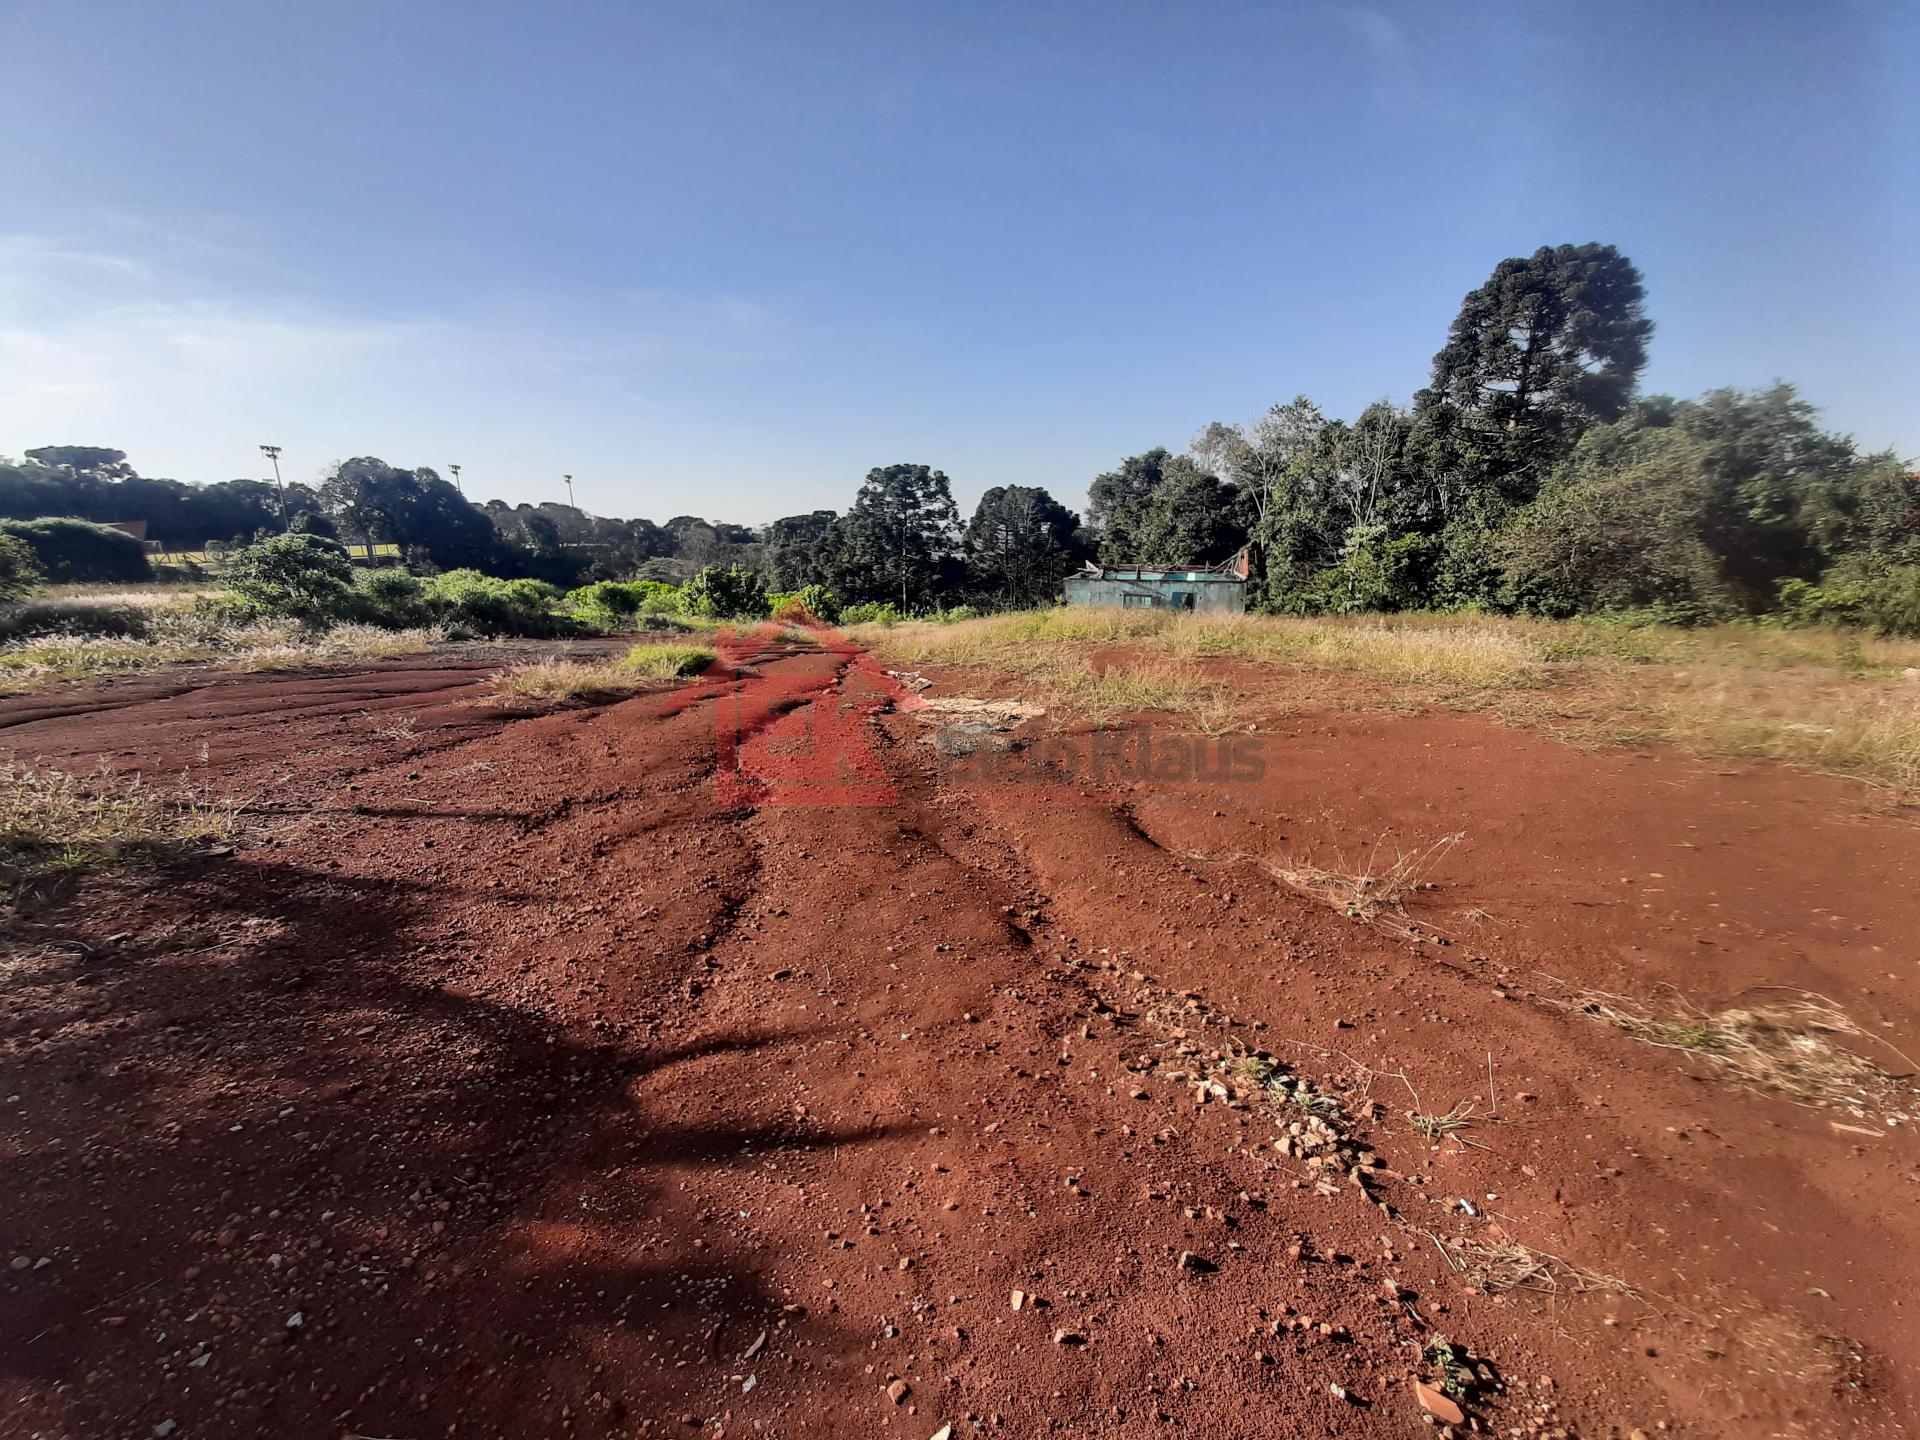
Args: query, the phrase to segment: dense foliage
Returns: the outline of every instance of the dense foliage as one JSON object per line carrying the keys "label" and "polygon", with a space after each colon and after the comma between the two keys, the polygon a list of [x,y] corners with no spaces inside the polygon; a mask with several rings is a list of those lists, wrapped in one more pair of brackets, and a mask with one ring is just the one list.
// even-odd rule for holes
{"label": "dense foliage", "polygon": [[33,587],[45,578],[45,572],[32,549],[25,540],[14,534],[0,533],[0,601],[18,600],[29,593]]}
{"label": "dense foliage", "polygon": [[51,516],[32,520],[0,520],[0,536],[10,536],[27,545],[44,577],[58,583],[87,582],[134,582],[150,578],[152,570],[143,544],[123,530],[71,517]]}
{"label": "dense foliage", "polygon": [[337,542],[306,534],[281,534],[242,549],[225,572],[227,586],[242,603],[263,613],[314,621],[345,617],[347,597],[353,592],[354,571],[346,552]]}
{"label": "dense foliage", "polygon": [[696,573],[680,590],[679,601],[681,610],[689,616],[724,619],[755,619],[768,617],[771,608],[763,582],[758,574],[745,568],[709,566]]}

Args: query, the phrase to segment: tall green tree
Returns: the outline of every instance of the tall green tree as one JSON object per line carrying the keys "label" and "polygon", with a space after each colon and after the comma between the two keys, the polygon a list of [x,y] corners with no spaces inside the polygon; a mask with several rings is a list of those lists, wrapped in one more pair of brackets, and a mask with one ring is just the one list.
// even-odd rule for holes
{"label": "tall green tree", "polygon": [[1513,500],[1528,500],[1550,464],[1567,454],[1589,426],[1617,419],[1625,412],[1645,363],[1653,324],[1644,313],[1645,290],[1639,270],[1612,245],[1590,244],[1542,247],[1528,257],[1501,260],[1486,283],[1466,295],[1443,348],[1434,357],[1430,385],[1416,397],[1426,464],[1470,486],[1492,485]]}
{"label": "tall green tree", "polygon": [[1689,402],[1655,397],[1620,421],[1591,430],[1533,503],[1518,512],[1503,538],[1509,604],[1557,615],[1633,607],[1658,607],[1682,619],[1763,613],[1775,607],[1783,581],[1812,582],[1845,559],[1855,575],[1920,558],[1920,485],[1888,456],[1859,456],[1850,438],[1820,429],[1815,411],[1786,384],[1755,392],[1717,390]]}
{"label": "tall green tree", "polygon": [[838,543],[836,511],[823,509],[803,514],[779,518],[767,525],[761,535],[762,566],[771,589],[778,592],[789,592],[814,584],[830,584],[834,569],[831,559]]}
{"label": "tall green tree", "polygon": [[124,451],[105,447],[87,446],[45,446],[25,451],[25,459],[50,468],[102,480],[116,481],[134,477],[135,473]]}
{"label": "tall green tree", "polygon": [[337,464],[319,490],[319,505],[344,535],[377,543],[393,543],[422,553],[441,569],[485,568],[498,562],[497,543],[492,522],[432,469],[404,470],[373,457],[360,457]]}
{"label": "tall green tree", "polygon": [[891,601],[908,613],[936,601],[944,582],[952,574],[959,547],[959,520],[948,477],[927,465],[902,463],[870,470],[841,526],[833,589],[844,599]]}
{"label": "tall green tree", "polygon": [[1097,476],[1090,485],[1086,520],[1088,529],[1102,542],[1103,555],[1109,539],[1119,548],[1128,548],[1131,542],[1121,533],[1116,533],[1116,523],[1123,528],[1130,513],[1167,479],[1169,466],[1175,465],[1175,458],[1165,447],[1156,447],[1142,454],[1125,458],[1116,469]]}
{"label": "tall green tree", "polygon": [[1160,566],[1212,565],[1231,557],[1247,540],[1254,509],[1248,493],[1203,469],[1188,456],[1171,456],[1160,468],[1157,483],[1115,507],[1100,543],[1099,556],[1102,564]]}
{"label": "tall green tree", "polygon": [[1046,604],[1058,595],[1065,575],[1080,565],[1083,555],[1079,538],[1080,518],[1060,504],[1043,487],[997,486],[985,492],[966,528],[965,549],[971,588],[983,598],[1010,609]]}
{"label": "tall green tree", "polygon": [[1231,424],[1216,421],[1203,428],[1191,442],[1190,452],[1203,466],[1228,479],[1247,494],[1252,504],[1256,534],[1293,470],[1314,451],[1329,425],[1321,409],[1303,394],[1285,405],[1276,404],[1250,424]]}

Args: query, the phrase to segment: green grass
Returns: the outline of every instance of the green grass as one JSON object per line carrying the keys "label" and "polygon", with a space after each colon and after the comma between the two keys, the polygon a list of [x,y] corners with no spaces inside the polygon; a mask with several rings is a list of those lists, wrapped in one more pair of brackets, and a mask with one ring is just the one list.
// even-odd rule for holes
{"label": "green grass", "polygon": [[700,646],[654,643],[635,644],[619,663],[624,669],[643,676],[658,678],[676,678],[698,673],[716,660],[718,654],[712,649]]}

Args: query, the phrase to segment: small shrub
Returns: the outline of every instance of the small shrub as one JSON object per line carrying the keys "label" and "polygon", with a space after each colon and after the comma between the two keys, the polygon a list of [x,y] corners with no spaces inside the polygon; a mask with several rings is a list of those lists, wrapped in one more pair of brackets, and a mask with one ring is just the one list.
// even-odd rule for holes
{"label": "small shrub", "polygon": [[317,623],[339,617],[345,612],[353,583],[353,567],[344,549],[335,542],[308,535],[282,534],[251,544],[239,552],[230,563],[225,575],[227,586],[238,599],[259,614]]}
{"label": "small shrub", "polygon": [[639,608],[640,614],[659,615],[684,613],[681,603],[679,586],[659,581],[640,580],[632,583],[633,587],[642,592]]}
{"label": "small shrub", "polygon": [[352,608],[359,617],[371,624],[397,629],[407,629],[431,624],[434,617],[425,582],[400,568],[381,568],[357,572],[355,579],[356,602]]}
{"label": "small shrub", "polygon": [[685,614],[721,619],[758,619],[767,617],[770,608],[763,582],[757,573],[735,566],[724,568],[709,566],[702,569],[681,588],[679,599],[681,608]]}
{"label": "small shrub", "polygon": [[780,623],[793,624],[815,620],[828,624],[838,624],[841,618],[842,608],[837,597],[829,587],[818,584],[811,584],[791,592],[777,593],[769,596],[772,618]]}
{"label": "small shrub", "polygon": [[1887,636],[1920,636],[1920,566],[1891,566],[1873,573],[1826,577],[1818,586],[1795,578],[1781,582],[1778,593],[1778,620],[1787,625],[1848,624],[1865,625]]}
{"label": "small shrub", "polygon": [[136,638],[147,634],[151,617],[150,609],[132,605],[63,601],[44,601],[23,604],[0,619],[0,638],[14,640],[57,635],[82,635],[128,638]]}
{"label": "small shrub", "polygon": [[892,602],[863,602],[845,607],[841,613],[841,623],[849,625],[864,624],[895,625],[905,618]]}
{"label": "small shrub", "polygon": [[630,620],[638,611],[641,597],[633,586],[620,582],[602,580],[577,588],[566,595],[564,603],[569,611],[591,623],[600,622],[610,628],[622,621]]}
{"label": "small shrub", "polygon": [[11,536],[27,545],[47,579],[57,583],[142,581],[151,578],[152,568],[143,543],[122,530],[74,518],[52,517],[29,520],[0,520],[0,535]]}
{"label": "small shrub", "polygon": [[563,593],[560,587],[543,580],[523,578],[506,581],[507,589],[515,604],[527,608],[549,608],[558,603]]}
{"label": "small shrub", "polygon": [[536,580],[505,581],[465,567],[447,572],[428,582],[427,593],[445,623],[479,634],[537,636],[554,634],[558,626],[550,608],[561,592],[555,587]]}
{"label": "small shrub", "polygon": [[45,570],[38,560],[31,546],[16,534],[0,534],[0,601],[20,599],[45,579]]}
{"label": "small shrub", "polygon": [[591,629],[607,633],[633,628],[639,615],[679,614],[679,591],[677,587],[653,581],[598,581],[576,589],[565,595],[562,605],[565,611]]}
{"label": "small shrub", "polygon": [[664,678],[682,677],[698,673],[716,660],[716,651],[705,647],[667,644],[640,644],[632,647],[621,663],[627,669],[641,675]]}

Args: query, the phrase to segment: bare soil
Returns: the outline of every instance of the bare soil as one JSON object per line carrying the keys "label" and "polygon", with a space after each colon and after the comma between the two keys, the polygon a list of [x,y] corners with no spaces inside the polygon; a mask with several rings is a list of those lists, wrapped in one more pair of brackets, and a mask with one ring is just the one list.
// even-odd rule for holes
{"label": "bare soil", "polygon": [[[855,651],[745,640],[704,680],[610,705],[531,714],[475,704],[500,655],[468,650],[323,673],[241,676],[197,672],[0,702],[0,746],[18,761],[173,776],[249,802],[238,845],[153,867],[40,876],[15,886],[0,981],[0,1435],[58,1437],[829,1435],[1402,1436],[1430,1433],[1412,1382],[1441,1379],[1425,1347],[1440,1334],[1469,1355],[1468,1426],[1496,1434],[1905,1435],[1915,1410],[1920,1157],[1904,1046],[1919,1032],[1920,829],[1840,780],[1648,751],[1582,751],[1486,717],[1315,705],[1311,677],[1264,672],[1274,698],[1234,773],[1182,774],[1196,752],[1165,716],[1095,733],[1038,716],[953,736],[916,702],[989,693],[964,674],[913,690]],[[1652,1047],[1560,1003],[1585,988],[1653,998],[1665,987],[1708,1009],[1813,989],[1877,1038],[1850,1042],[1897,1078],[1869,1103],[1819,1108],[1733,1083],[1709,1057]],[[1464,831],[1399,916],[1357,921],[1280,884],[1242,855],[1344,868]],[[1521,1288],[1488,1291],[1473,1261],[1520,1245],[1539,1267]],[[1450,1138],[1419,1134],[1407,1112],[1468,1114]],[[1154,771],[1095,744],[1172,757]]]}

